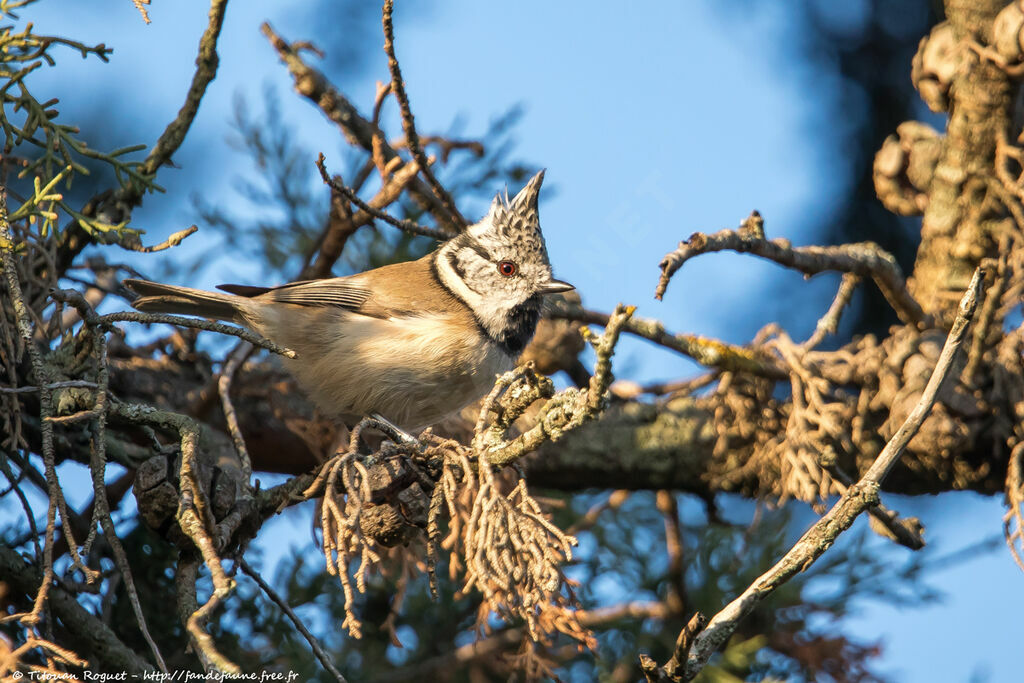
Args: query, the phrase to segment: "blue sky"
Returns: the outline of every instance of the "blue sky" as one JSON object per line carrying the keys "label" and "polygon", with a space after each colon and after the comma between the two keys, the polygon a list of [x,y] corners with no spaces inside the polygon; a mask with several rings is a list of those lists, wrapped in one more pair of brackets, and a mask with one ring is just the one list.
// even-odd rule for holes
{"label": "blue sky", "polygon": [[[398,52],[420,132],[444,131],[457,115],[465,120],[467,134],[484,132],[490,119],[519,104],[526,111],[516,132],[518,158],[548,169],[546,182],[554,191],[542,196],[541,217],[556,275],[577,285],[588,306],[608,311],[619,301],[639,305],[639,315],[660,318],[670,329],[746,342],[760,326],[784,315],[805,321],[790,332],[807,333],[833,291],[835,279],[827,276],[809,281],[748,256],[712,255],[692,261],[676,275],[664,303],[653,301],[658,260],[691,232],[733,227],[755,207],[765,216],[768,233],[800,244],[816,241],[812,229],[850,179],[841,157],[842,119],[832,117],[836,85],[794,58],[797,26],[787,2],[766,2],[727,13],[715,8],[713,1],[640,4],[529,1],[501,4],[460,0],[430,7],[399,1],[396,16]],[[197,193],[223,206],[251,212],[232,190],[233,178],[248,171],[250,162],[227,143],[233,100],[240,92],[256,107],[267,83],[278,89],[285,118],[305,147],[338,160],[342,147],[335,127],[307,102],[292,94],[290,78],[257,28],[267,18],[291,41],[320,33],[313,23],[340,21],[267,0],[230,3],[220,47],[221,66],[174,168],[160,174],[168,194],[149,197],[134,217],[152,243],[198,220],[189,197]],[[69,55],[61,69],[40,75],[33,86],[42,99],[64,88],[69,77],[89,86],[77,94],[101,106],[139,111],[139,118],[111,146],[154,140],[177,111],[192,75],[195,46],[207,20],[205,2],[156,0],[150,9],[153,25],[144,26],[128,0],[95,4],[49,0],[26,12],[41,30],[114,46],[110,65]],[[963,681],[979,671],[994,681],[1017,680],[1013,616],[1024,612],[1022,579],[1005,549],[934,574],[932,582],[949,596],[944,603],[905,614],[887,606],[865,605],[851,623],[858,634],[885,639],[883,667],[901,681]],[[897,499],[892,506],[922,518],[939,556],[1000,532],[1000,500],[963,494],[932,499]],[[669,379],[694,371],[689,361],[628,339],[616,360],[632,379]],[[354,72],[334,75],[351,99],[365,112],[372,101],[375,80],[388,80],[382,52]],[[211,266],[194,285],[208,286],[227,279]],[[201,232],[179,249],[193,255],[207,247]],[[379,15],[369,12],[370,45],[379,46]],[[858,21],[855,2],[835,21]],[[899,561],[906,560],[903,549],[883,549]],[[247,267],[231,263],[232,279]],[[332,57],[332,44],[318,43]]]}

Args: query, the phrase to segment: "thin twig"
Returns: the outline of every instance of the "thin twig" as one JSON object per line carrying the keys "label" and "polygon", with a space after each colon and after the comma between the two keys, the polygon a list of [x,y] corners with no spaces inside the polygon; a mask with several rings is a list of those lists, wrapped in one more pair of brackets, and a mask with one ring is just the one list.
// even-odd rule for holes
{"label": "thin twig", "polygon": [[244,558],[239,558],[239,565],[243,572],[253,579],[269,598],[283,611],[303,637],[307,640],[314,654],[321,663],[334,677],[340,683],[347,683],[343,675],[338,671],[333,662],[318,640],[308,629],[287,603],[262,577],[257,571],[252,568]]}
{"label": "thin twig", "polygon": [[[46,388],[50,390],[60,388],[88,388],[95,389],[99,386],[94,382],[83,380],[68,380],[49,383]],[[0,387],[0,393],[9,394],[34,393],[42,391],[42,388],[38,386],[22,386],[18,387]]]}
{"label": "thin twig", "polygon": [[210,331],[238,337],[254,345],[292,359],[297,358],[296,352],[286,347],[281,346],[247,329],[215,322],[199,318],[195,318],[173,315],[145,313],[129,311],[123,311],[107,314],[99,317],[100,323],[107,324],[115,322],[135,322],[149,324],[167,324]]}
{"label": "thin twig", "polygon": [[[207,26],[200,38],[195,71],[183,105],[175,117],[164,130],[138,170],[144,176],[154,176],[161,167],[167,164],[183,142],[194,120],[207,88],[216,76],[219,60],[216,49],[226,10],[227,0],[211,0]],[[91,197],[82,213],[95,214],[103,206],[114,206],[119,213],[129,213],[120,219],[126,221],[130,217],[130,209],[141,202],[143,189],[133,182],[113,192],[108,190]],[[62,232],[58,248],[57,263],[60,273],[67,269],[82,250],[92,242],[92,236],[74,219]]]}
{"label": "thin twig", "polygon": [[844,273],[833,301],[825,315],[818,321],[815,330],[809,338],[799,346],[802,350],[807,351],[814,349],[829,334],[837,334],[839,321],[843,311],[850,302],[855,291],[861,280],[860,276],[850,273]]}
{"label": "thin twig", "polygon": [[211,0],[208,24],[200,38],[195,71],[183,105],[175,118],[165,129],[143,163],[142,170],[149,175],[155,174],[159,167],[167,163],[183,142],[194,120],[207,87],[215,78],[219,63],[219,59],[216,48],[218,39],[223,23],[228,0]]}
{"label": "thin twig", "polygon": [[171,235],[163,242],[156,245],[148,246],[118,240],[117,244],[123,248],[141,253],[152,253],[162,251],[179,245],[184,239],[198,231],[197,225],[193,225],[188,228],[176,232]]}
{"label": "thin twig", "polygon": [[826,271],[838,271],[872,278],[903,321],[912,324],[927,323],[927,317],[916,300],[910,294],[905,280],[893,256],[874,243],[870,242],[832,246],[816,246],[794,247],[785,239],[767,240],[764,235],[763,220],[755,210],[743,223],[739,230],[723,230],[713,234],[695,233],[662,259],[659,265],[662,271],[654,298],[662,298],[673,275],[687,260],[701,254],[726,250],[750,253],[811,275]]}
{"label": "thin twig", "polygon": [[707,625],[707,617],[697,611],[680,632],[677,638],[672,656],[664,667],[659,667],[653,659],[644,653],[640,655],[640,665],[646,679],[650,683],[659,683],[679,680],[695,638]]}
{"label": "thin twig", "polygon": [[250,483],[252,472],[251,461],[233,404],[230,397],[231,384],[237,371],[253,351],[253,347],[247,342],[238,343],[229,354],[221,370],[218,380],[218,389],[222,407],[230,435],[239,458],[242,471],[242,478],[247,493],[251,497],[251,488]]}
{"label": "thin twig", "polygon": [[[525,629],[521,628],[507,628],[438,656],[432,657],[410,666],[385,673],[372,679],[372,683],[404,683],[408,681],[437,680],[439,671],[464,670],[467,664],[485,657],[493,657],[522,643]],[[636,601],[576,613],[579,623],[586,627],[598,627],[628,619],[663,619],[670,615],[661,601]]]}
{"label": "thin twig", "polygon": [[732,635],[742,619],[749,615],[758,604],[797,573],[804,571],[833,544],[838,536],[852,525],[861,512],[878,503],[878,491],[881,483],[895,464],[930,412],[938,394],[949,374],[955,358],[966,336],[968,326],[973,316],[982,284],[982,271],[978,268],[959,305],[958,312],[931,376],[915,407],[860,480],[846,491],[839,500],[772,568],[757,579],[739,596],[712,618],[705,629],[695,636],[688,658],[684,676],[672,680],[693,680],[709,659]]}
{"label": "thin twig", "polygon": [[[40,620],[54,576],[53,559],[54,534],[58,507],[63,521],[68,522],[70,518],[56,471],[53,426],[46,418],[50,416],[52,396],[48,380],[49,376],[40,350],[34,341],[28,309],[25,303],[14,257],[14,243],[8,219],[6,187],[0,187],[0,254],[10,300],[14,309],[18,331],[28,352],[34,377],[40,388],[40,426],[42,441],[42,451],[48,495],[47,518],[42,560],[43,577],[37,591],[31,613],[22,620],[26,625],[36,625]],[[87,577],[92,576],[78,555],[76,545],[69,535],[69,549],[76,565],[82,567]]]}
{"label": "thin twig", "polygon": [[990,343],[990,333],[996,320],[1001,306],[1003,294],[1009,282],[1010,276],[1010,270],[1008,266],[1008,258],[1013,240],[1004,238],[1000,247],[1000,253],[993,272],[994,282],[992,286],[986,293],[979,316],[978,323],[975,327],[971,347],[961,377],[966,384],[973,385],[975,377],[984,358],[986,348]]}
{"label": "thin twig", "polygon": [[[374,139],[378,139],[377,148],[387,162],[399,157],[398,152],[384,140],[384,135],[378,126],[361,115],[348,99],[329,83],[323,73],[307,65],[299,54],[300,44],[291,45],[275,32],[268,23],[263,23],[260,28],[287,67],[293,79],[296,91],[317,106],[327,118],[338,125],[349,142],[373,154],[375,147]],[[421,178],[413,178],[409,184],[409,192],[416,201],[433,215],[438,224],[458,233],[460,228],[438,198]]]}
{"label": "thin twig", "polygon": [[682,526],[679,516],[679,509],[673,492],[668,490],[659,490],[656,494],[656,507],[661,512],[664,519],[666,546],[668,558],[668,565],[666,571],[668,582],[668,593],[665,599],[666,604],[673,612],[683,613],[687,605],[687,592],[685,582],[685,566],[683,558],[684,539]]}
{"label": "thin twig", "polygon": [[[50,602],[54,614],[66,628],[78,634],[87,635],[93,645],[91,656],[95,657],[94,663],[109,671],[127,671],[129,675],[140,674],[156,671],[155,667],[122,642],[118,634],[107,624],[79,603],[77,596],[65,590],[59,585],[54,585],[50,592]],[[16,550],[0,543],[0,575],[20,593],[29,594],[38,589],[45,576],[38,568],[25,561]],[[23,680],[33,680],[26,676]]]}
{"label": "thin twig", "polygon": [[393,0],[385,0],[383,7],[382,21],[385,40],[384,49],[388,59],[389,70],[392,78],[391,87],[400,108],[403,129],[405,133],[407,145],[414,158],[419,164],[423,176],[432,190],[452,217],[458,228],[464,229],[468,223],[458,210],[452,197],[434,175],[430,168],[426,155],[423,150],[415,128],[414,119],[398,61],[395,54],[392,16],[393,12]]}
{"label": "thin twig", "polygon": [[[163,427],[175,430],[180,437],[181,464],[179,470],[180,491],[176,520],[180,528],[193,542],[210,572],[213,590],[206,603],[193,609],[183,620],[194,649],[208,671],[212,669],[225,674],[240,674],[240,668],[219,652],[211,635],[204,628],[212,614],[234,589],[234,581],[228,577],[222,565],[210,530],[214,525],[213,515],[198,478],[197,452],[200,435],[200,426],[195,420],[187,416],[142,405],[121,403],[110,405],[110,412],[132,423]],[[182,580],[179,575],[178,600],[186,599],[182,594]]]}
{"label": "thin twig", "polygon": [[161,671],[167,673],[166,664],[149,630],[140,602],[129,560],[117,534],[110,513],[110,506],[106,491],[105,473],[106,469],[106,415],[109,371],[107,359],[106,333],[103,324],[93,308],[85,299],[81,292],[74,290],[55,290],[51,294],[56,301],[71,304],[77,310],[90,334],[97,371],[97,390],[95,394],[92,446],[90,450],[90,463],[94,492],[93,518],[90,522],[90,535],[95,532],[97,518],[113,552],[115,562],[122,576],[132,609],[141,632]]}
{"label": "thin twig", "polygon": [[324,183],[328,184],[332,189],[342,195],[369,215],[382,220],[393,226],[411,234],[426,236],[443,241],[455,236],[445,231],[421,225],[408,219],[398,219],[381,210],[376,208],[365,202],[352,190],[330,176],[324,165],[325,159],[324,155],[320,152],[316,164]]}

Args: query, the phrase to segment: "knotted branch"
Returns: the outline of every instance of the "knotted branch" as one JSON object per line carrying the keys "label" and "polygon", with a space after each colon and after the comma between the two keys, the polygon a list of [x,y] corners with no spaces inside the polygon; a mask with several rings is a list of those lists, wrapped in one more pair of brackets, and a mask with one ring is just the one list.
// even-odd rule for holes
{"label": "knotted branch", "polygon": [[688,260],[701,254],[727,250],[753,254],[810,275],[828,271],[850,273],[873,280],[905,323],[920,324],[927,322],[925,313],[909,292],[906,281],[893,257],[874,243],[869,242],[832,246],[816,246],[794,247],[785,239],[766,240],[764,230],[764,220],[755,210],[741,225],[738,230],[723,230],[713,234],[695,233],[662,259],[659,265],[662,271],[654,298],[662,298],[673,275]]}

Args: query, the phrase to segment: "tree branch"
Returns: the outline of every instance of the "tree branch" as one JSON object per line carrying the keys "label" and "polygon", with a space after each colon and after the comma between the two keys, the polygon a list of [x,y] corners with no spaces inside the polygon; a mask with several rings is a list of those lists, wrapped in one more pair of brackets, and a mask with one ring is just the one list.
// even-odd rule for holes
{"label": "tree branch", "polygon": [[926,387],[915,407],[861,479],[847,491],[833,507],[767,572],[754,581],[745,591],[711,619],[706,628],[696,635],[689,653],[684,677],[676,676],[672,680],[692,680],[704,666],[712,654],[725,644],[740,622],[765,598],[796,574],[806,570],[831,546],[842,532],[849,528],[860,513],[878,504],[878,492],[881,483],[897,461],[928,415],[943,384],[949,375],[956,355],[966,336],[967,329],[975,310],[982,283],[982,270],[978,268],[959,305],[957,316]]}
{"label": "tree branch", "polygon": [[458,210],[452,197],[434,175],[420,143],[419,137],[415,129],[414,118],[394,48],[394,37],[392,17],[393,11],[393,0],[385,0],[383,7],[382,22],[385,39],[384,49],[387,56],[389,69],[392,78],[391,88],[399,105],[403,127],[406,137],[406,142],[427,183],[452,217],[459,228],[465,228],[467,222]]}
{"label": "tree branch", "polygon": [[[104,622],[86,610],[76,598],[58,585],[49,588],[49,604],[54,613],[71,633],[87,643],[86,650],[95,656],[102,668],[114,671],[126,671],[130,674],[142,674],[156,671],[155,667],[126,646]],[[0,579],[9,583],[20,592],[29,596],[34,595],[45,578],[42,572],[25,562],[15,550],[0,543]]]}
{"label": "tree branch", "polygon": [[[687,356],[703,365],[723,370],[746,373],[778,380],[787,380],[789,375],[784,369],[775,364],[771,358],[745,348],[724,343],[720,341],[696,335],[674,334],[666,331],[662,323],[654,319],[632,318],[624,323],[622,330]],[[603,326],[607,326],[611,317],[607,314],[586,309],[581,306],[561,300],[554,303],[549,315],[553,318]]]}
{"label": "tree branch", "polygon": [[[329,83],[322,73],[306,64],[300,56],[298,46],[289,44],[275,32],[269,23],[263,23],[261,29],[288,68],[298,93],[313,102],[328,118],[339,126],[350,143],[373,154],[374,148],[374,137],[378,138],[379,149],[386,162],[398,157],[398,153],[386,142],[384,134],[379,127],[361,115],[346,97]],[[441,201],[421,179],[413,178],[410,182],[410,194],[433,215],[439,226],[458,233],[459,227]]]}
{"label": "tree branch", "polygon": [[[167,163],[183,142],[193,122],[208,85],[215,77],[219,62],[216,49],[226,10],[227,0],[211,0],[208,24],[200,39],[195,72],[184,103],[174,120],[170,122],[153,147],[140,169],[143,174],[155,175],[159,168]],[[132,184],[120,187],[116,192],[107,191],[93,197],[82,211],[87,215],[96,215],[104,205],[114,205],[119,213],[130,214],[131,209],[141,203],[142,189]],[[76,222],[72,221],[61,234],[57,250],[57,266],[59,274],[63,274],[82,250],[92,242],[92,236]],[[179,241],[191,232],[175,234]]]}
{"label": "tree branch", "polygon": [[921,307],[910,294],[905,280],[893,257],[872,242],[830,246],[793,247],[785,239],[765,240],[763,219],[755,210],[741,225],[739,230],[723,230],[713,234],[695,233],[687,240],[680,243],[676,250],[667,254],[659,265],[662,271],[654,298],[662,298],[673,275],[686,261],[701,254],[727,250],[753,254],[810,275],[826,271],[838,271],[872,278],[904,323],[919,324],[926,322],[926,317]]}

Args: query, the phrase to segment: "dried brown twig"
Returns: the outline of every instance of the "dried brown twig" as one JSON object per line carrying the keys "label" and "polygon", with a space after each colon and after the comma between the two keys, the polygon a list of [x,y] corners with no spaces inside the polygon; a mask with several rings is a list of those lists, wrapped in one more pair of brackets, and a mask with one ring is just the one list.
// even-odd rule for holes
{"label": "dried brown twig", "polygon": [[375,425],[376,421],[366,417],[352,430],[347,449],[338,453],[322,467],[316,478],[303,494],[307,499],[323,491],[319,524],[322,534],[322,548],[328,572],[340,578],[345,600],[345,618],[341,625],[352,637],[361,638],[361,622],[353,610],[354,594],[349,574],[349,565],[357,556],[361,562],[355,573],[356,587],[360,592],[365,592],[367,572],[381,560],[375,542],[364,534],[360,523],[364,507],[372,497],[369,484],[367,467],[358,458],[359,439],[364,428]]}
{"label": "dried brown twig", "polygon": [[1024,545],[1024,441],[1016,445],[1012,450],[1008,467],[1006,487],[1007,499],[1007,510],[1003,519],[1005,540],[1017,566],[1024,570],[1024,560],[1021,550]]}
{"label": "dried brown twig", "polygon": [[447,190],[435,177],[420,143],[419,137],[415,129],[414,119],[397,58],[395,54],[392,16],[393,12],[393,0],[385,0],[382,15],[382,21],[385,40],[384,49],[388,59],[388,64],[392,79],[390,88],[399,104],[407,145],[428,184],[460,230],[466,228],[467,222],[458,210],[453,199]]}
{"label": "dried brown twig", "polygon": [[956,355],[965,338],[981,290],[983,271],[977,269],[959,305],[957,316],[926,387],[913,410],[860,480],[846,491],[839,500],[771,569],[756,580],[739,596],[712,618],[706,627],[693,638],[684,672],[679,672],[670,680],[692,680],[704,666],[712,654],[720,648],[733,633],[738,625],[763,599],[796,574],[805,570],[830,547],[841,533],[850,527],[860,513],[877,504],[879,487],[929,413],[943,384],[949,375]]}
{"label": "dried brown twig", "polygon": [[739,230],[723,230],[713,234],[695,233],[687,240],[680,243],[677,249],[665,256],[659,265],[662,271],[655,295],[658,300],[662,298],[673,275],[686,261],[700,254],[728,250],[754,254],[810,275],[826,271],[839,271],[873,279],[901,319],[906,323],[921,324],[926,323],[926,315],[908,291],[906,282],[893,257],[875,244],[870,242],[825,247],[817,246],[793,247],[784,239],[767,240],[764,233],[763,219],[755,210],[741,225]]}
{"label": "dried brown twig", "polygon": [[[378,140],[379,151],[386,163],[399,156],[397,151],[386,142],[383,133],[376,124],[362,116],[346,97],[330,84],[322,73],[306,64],[301,57],[299,44],[292,45],[279,36],[268,23],[263,23],[261,29],[288,68],[298,93],[308,99],[322,111],[326,117],[338,125],[349,142],[373,154],[375,145],[374,140]],[[440,228],[456,234],[461,228],[441,201],[421,178],[415,177],[409,181],[409,194],[434,217]]]}
{"label": "dried brown twig", "polygon": [[[385,177],[381,187],[373,198],[364,203],[358,196],[355,189],[347,187],[338,175],[330,179],[324,166],[324,159],[321,153],[316,163],[321,176],[331,189],[332,199],[332,209],[325,234],[320,241],[315,261],[299,275],[299,279],[309,279],[329,276],[331,268],[341,255],[349,237],[363,226],[371,223],[373,219],[394,220],[382,210],[396,201],[416,175],[420,166],[414,161],[401,165]],[[406,224],[416,225],[415,235],[432,230],[407,220]],[[368,206],[353,215],[350,203]],[[444,233],[434,231],[438,236]]]}
{"label": "dried brown twig", "polygon": [[[453,234],[436,229],[421,225],[408,219],[397,219],[376,207],[361,200],[355,192],[330,176],[327,171],[324,164],[325,160],[324,156],[321,152],[318,156],[316,164],[324,183],[361,209],[367,216],[380,219],[410,234],[427,236],[440,240],[449,239]],[[406,167],[413,171],[417,167],[411,164]],[[406,183],[409,180],[402,178]]]}

